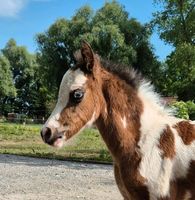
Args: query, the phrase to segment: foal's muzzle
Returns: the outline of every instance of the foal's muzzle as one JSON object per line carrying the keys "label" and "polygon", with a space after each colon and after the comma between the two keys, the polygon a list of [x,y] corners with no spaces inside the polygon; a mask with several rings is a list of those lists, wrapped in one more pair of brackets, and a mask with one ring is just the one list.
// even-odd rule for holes
{"label": "foal's muzzle", "polygon": [[41,136],[44,142],[55,147],[61,147],[63,144],[65,138],[64,135],[64,131],[60,132],[59,133],[56,129],[52,129],[48,127],[43,127],[41,131]]}
{"label": "foal's muzzle", "polygon": [[51,129],[47,127],[44,127],[41,131],[41,136],[44,142],[49,144],[51,139],[52,133]]}

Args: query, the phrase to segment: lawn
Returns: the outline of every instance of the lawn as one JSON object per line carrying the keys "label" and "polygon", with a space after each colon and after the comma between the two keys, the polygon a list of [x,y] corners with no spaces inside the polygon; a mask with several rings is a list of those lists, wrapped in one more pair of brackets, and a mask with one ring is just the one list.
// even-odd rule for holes
{"label": "lawn", "polygon": [[72,139],[61,149],[56,149],[45,144],[43,142],[40,136],[41,125],[26,125],[6,123],[0,123],[0,153],[9,154],[13,154],[20,155],[37,157],[58,159],[67,160],[89,161],[106,162],[111,162],[112,160],[110,155],[97,129],[86,129],[76,137]]}

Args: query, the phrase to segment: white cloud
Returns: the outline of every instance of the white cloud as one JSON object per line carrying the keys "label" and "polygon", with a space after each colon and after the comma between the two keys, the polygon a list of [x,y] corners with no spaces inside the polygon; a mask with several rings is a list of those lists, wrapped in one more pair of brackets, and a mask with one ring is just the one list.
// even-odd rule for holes
{"label": "white cloud", "polygon": [[0,17],[17,17],[22,9],[28,4],[26,3],[33,2],[49,2],[54,0],[0,0]]}
{"label": "white cloud", "polygon": [[0,17],[16,17],[19,13],[24,7],[27,2],[27,0],[0,0]]}

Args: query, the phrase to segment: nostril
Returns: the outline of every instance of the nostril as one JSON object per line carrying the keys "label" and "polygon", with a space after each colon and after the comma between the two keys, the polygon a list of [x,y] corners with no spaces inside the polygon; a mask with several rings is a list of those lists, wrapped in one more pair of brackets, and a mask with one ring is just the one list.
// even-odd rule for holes
{"label": "nostril", "polygon": [[42,129],[41,133],[42,139],[46,142],[48,142],[51,137],[52,133],[50,128],[46,127]]}

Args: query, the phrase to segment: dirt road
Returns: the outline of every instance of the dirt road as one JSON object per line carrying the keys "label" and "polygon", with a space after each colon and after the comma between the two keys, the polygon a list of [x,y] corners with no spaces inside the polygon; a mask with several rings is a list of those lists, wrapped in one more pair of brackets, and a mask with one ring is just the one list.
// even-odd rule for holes
{"label": "dirt road", "polygon": [[9,155],[0,155],[0,200],[123,200],[116,186],[114,179],[112,166],[80,163],[61,161],[42,159],[37,159],[33,158]]}

